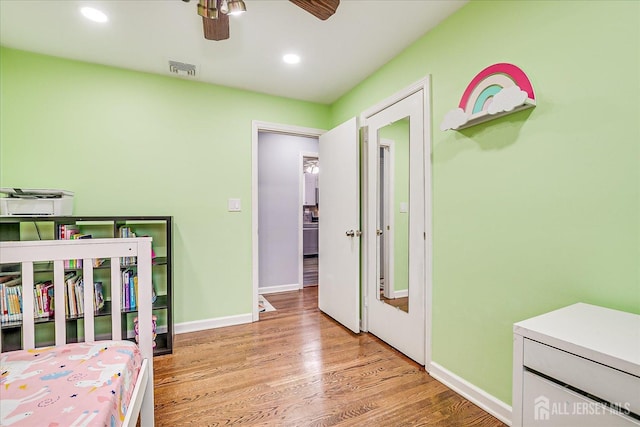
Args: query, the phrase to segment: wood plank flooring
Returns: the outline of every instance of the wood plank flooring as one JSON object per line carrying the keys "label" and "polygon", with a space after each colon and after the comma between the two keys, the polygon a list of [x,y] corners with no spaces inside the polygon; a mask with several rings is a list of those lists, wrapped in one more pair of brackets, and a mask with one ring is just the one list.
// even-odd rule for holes
{"label": "wood plank flooring", "polygon": [[303,286],[318,286],[318,256],[305,256],[303,259]]}
{"label": "wood plank flooring", "polygon": [[393,299],[389,299],[385,297],[384,296],[382,291],[381,290],[379,297],[380,300],[392,306],[397,307],[402,310],[408,313],[409,309],[409,301],[408,297],[402,297]]}
{"label": "wood plank flooring", "polygon": [[201,426],[248,425],[285,426],[419,426],[504,426],[501,422],[430,377],[421,367],[370,334],[353,334],[317,310],[317,287],[309,287],[299,291],[266,295],[277,311],[262,313],[260,321],[250,324],[177,335],[173,354],[154,358],[155,386],[155,421],[158,426],[196,425]]}

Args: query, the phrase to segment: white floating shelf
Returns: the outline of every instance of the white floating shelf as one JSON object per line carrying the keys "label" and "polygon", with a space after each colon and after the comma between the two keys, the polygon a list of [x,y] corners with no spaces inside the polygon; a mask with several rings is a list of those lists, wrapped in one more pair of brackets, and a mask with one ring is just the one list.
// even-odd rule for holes
{"label": "white floating shelf", "polygon": [[467,122],[459,127],[451,130],[460,130],[468,128],[490,120],[492,120],[515,113],[521,111],[528,109],[534,108],[536,104],[535,100],[527,99],[524,104],[516,107],[510,111],[504,111],[499,113],[493,114],[489,114],[488,112],[484,111],[471,116]]}

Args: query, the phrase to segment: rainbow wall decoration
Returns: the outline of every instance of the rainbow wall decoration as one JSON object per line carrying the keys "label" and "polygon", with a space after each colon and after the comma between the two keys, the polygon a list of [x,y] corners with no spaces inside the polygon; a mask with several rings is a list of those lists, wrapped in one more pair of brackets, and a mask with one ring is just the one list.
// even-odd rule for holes
{"label": "rainbow wall decoration", "polygon": [[442,132],[450,129],[458,130],[525,109],[536,107],[535,96],[530,80],[522,70],[513,64],[503,63],[497,63],[486,68],[476,75],[469,84],[461,97],[459,106],[446,114],[440,126]]}

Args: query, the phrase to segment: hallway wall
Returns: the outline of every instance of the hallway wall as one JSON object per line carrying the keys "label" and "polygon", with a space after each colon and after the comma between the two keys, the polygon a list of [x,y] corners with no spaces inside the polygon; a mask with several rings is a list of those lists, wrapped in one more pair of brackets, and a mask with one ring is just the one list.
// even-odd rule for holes
{"label": "hallway wall", "polygon": [[258,140],[258,200],[259,220],[259,288],[296,284],[303,286],[298,282],[299,252],[299,218],[301,214],[300,185],[300,177],[302,170],[300,164],[301,152],[318,152],[318,139],[264,132],[260,132]]}

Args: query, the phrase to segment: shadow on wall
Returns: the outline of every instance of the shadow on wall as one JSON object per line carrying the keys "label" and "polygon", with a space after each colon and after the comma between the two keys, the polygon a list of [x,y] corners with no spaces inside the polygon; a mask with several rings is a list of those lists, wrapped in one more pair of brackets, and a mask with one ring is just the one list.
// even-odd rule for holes
{"label": "shadow on wall", "polygon": [[434,148],[434,163],[445,163],[453,159],[463,152],[479,148],[484,151],[503,149],[515,143],[519,137],[521,129],[530,116],[536,109],[528,109],[496,120],[487,122],[458,131],[446,131],[454,134],[453,138],[447,138],[439,143]]}

